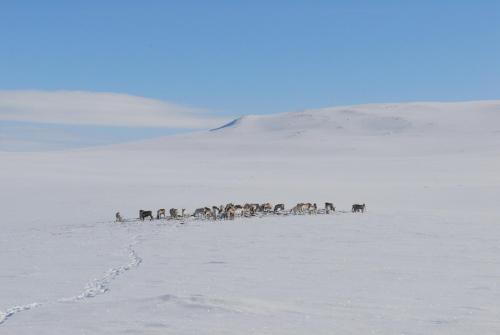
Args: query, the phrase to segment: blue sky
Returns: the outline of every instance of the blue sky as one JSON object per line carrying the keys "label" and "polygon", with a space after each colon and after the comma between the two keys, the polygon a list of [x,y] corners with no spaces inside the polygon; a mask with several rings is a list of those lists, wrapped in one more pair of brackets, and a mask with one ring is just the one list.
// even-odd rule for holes
{"label": "blue sky", "polygon": [[231,117],[244,114],[261,114],[345,104],[431,100],[443,101],[497,99],[500,86],[500,2],[496,1],[381,1],[202,1],[9,1],[0,3],[0,90],[19,90],[115,92],[205,109],[216,115]]}

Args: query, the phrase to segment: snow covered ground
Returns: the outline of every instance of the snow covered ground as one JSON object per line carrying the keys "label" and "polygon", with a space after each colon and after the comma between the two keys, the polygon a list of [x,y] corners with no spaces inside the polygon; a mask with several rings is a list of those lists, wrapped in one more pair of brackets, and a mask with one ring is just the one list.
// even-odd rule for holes
{"label": "snow covered ground", "polygon": [[[0,334],[332,334],[495,334],[500,332],[500,216],[500,101],[485,102],[386,104],[341,107],[265,116],[246,116],[216,130],[83,150],[37,153],[0,153],[1,258],[0,285]],[[186,208],[192,212],[196,207],[233,202],[284,202],[288,207],[301,202],[334,202],[341,212],[332,215],[244,218],[222,223],[191,221],[183,224],[163,221],[111,224],[117,209],[127,218],[137,217],[139,209]],[[356,202],[367,203],[367,213],[354,215],[347,210]]]}

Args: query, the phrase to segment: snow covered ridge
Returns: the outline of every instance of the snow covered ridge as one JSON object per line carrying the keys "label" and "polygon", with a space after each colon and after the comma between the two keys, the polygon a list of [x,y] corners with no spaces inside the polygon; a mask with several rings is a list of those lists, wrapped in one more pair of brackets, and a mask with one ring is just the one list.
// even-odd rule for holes
{"label": "snow covered ridge", "polygon": [[500,132],[500,101],[479,101],[473,102],[438,103],[434,102],[379,104],[372,104],[325,108],[298,112],[292,112],[270,115],[253,115],[243,116],[211,131],[222,132],[234,131],[250,133],[267,132],[295,132],[306,131],[323,132],[327,131],[333,135],[371,135],[409,133],[427,133],[448,131],[465,133],[490,132]]}
{"label": "snow covered ridge", "polygon": [[211,130],[172,136],[100,148],[103,150],[152,151],[176,152],[176,157],[187,155],[217,155],[213,158],[226,155],[265,156],[287,157],[298,153],[310,155],[330,153],[360,156],[374,155],[405,156],[446,154],[480,150],[493,152],[500,141],[500,101],[489,101],[458,102],[450,103],[426,102],[358,105],[326,108],[266,115],[246,115]]}

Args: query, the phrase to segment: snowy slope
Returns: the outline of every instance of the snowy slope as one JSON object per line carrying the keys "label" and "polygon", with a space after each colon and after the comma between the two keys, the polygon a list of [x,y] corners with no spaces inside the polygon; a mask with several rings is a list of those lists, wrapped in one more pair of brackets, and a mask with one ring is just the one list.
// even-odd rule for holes
{"label": "snowy slope", "polygon": [[448,136],[457,133],[494,133],[500,131],[498,127],[500,102],[494,101],[485,101],[481,102],[437,103],[373,104],[343,107],[337,107],[286,113],[264,116],[244,116],[230,123],[214,130],[225,131],[230,130],[247,133],[278,132],[285,136],[302,131],[308,131],[314,134],[326,132],[333,136],[410,134],[425,134],[444,135]]}
{"label": "snowy slope", "polygon": [[[280,334],[376,333],[381,334],[493,334],[499,332],[498,281],[500,277],[498,191],[500,187],[500,102],[381,104],[339,107],[263,116],[246,116],[216,130],[85,150],[43,153],[1,153],[0,186],[2,267],[0,285],[0,334],[69,334],[76,329],[87,334]],[[367,202],[368,212],[363,215],[340,213],[330,216],[305,216],[238,220],[221,224],[201,222],[182,225],[172,223],[110,224],[117,209],[126,217],[136,217],[139,208],[194,208],[205,205],[217,205],[229,202],[283,202],[289,207],[298,201],[334,202],[340,210],[348,210],[353,202]]]}
{"label": "snowy slope", "polygon": [[481,102],[439,103],[376,104],[318,109],[270,115],[254,115],[244,116],[209,132],[196,135],[191,134],[174,139],[145,141],[137,145],[127,145],[128,149],[147,150],[196,150],[205,149],[217,152],[221,151],[236,154],[243,152],[247,155],[259,152],[274,153],[278,150],[299,150],[305,153],[309,152],[352,153],[356,156],[391,154],[399,156],[447,154],[461,152],[465,150],[496,150],[500,137],[500,101],[482,101]]}

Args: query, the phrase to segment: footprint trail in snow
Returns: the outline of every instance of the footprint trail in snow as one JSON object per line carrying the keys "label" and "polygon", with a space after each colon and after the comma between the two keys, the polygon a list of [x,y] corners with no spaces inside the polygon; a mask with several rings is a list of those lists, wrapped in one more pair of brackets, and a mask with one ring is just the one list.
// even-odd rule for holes
{"label": "footprint trail in snow", "polygon": [[[133,248],[134,245],[138,243],[134,237],[134,242],[127,246],[129,262],[126,264],[118,267],[114,267],[105,272],[105,274],[100,278],[95,279],[89,282],[81,293],[73,297],[57,299],[54,303],[69,302],[75,302],[83,299],[95,297],[98,295],[103,294],[110,291],[111,282],[123,273],[139,266],[142,261],[142,259]],[[2,312],[0,309],[0,325],[4,324],[12,316],[17,313],[30,310],[41,306],[51,304],[51,302],[45,303],[39,303],[35,302],[29,304],[11,307]]]}
{"label": "footprint trail in snow", "polygon": [[38,303],[34,302],[36,303],[32,303],[20,306],[15,306],[8,309],[4,312],[5,311],[0,311],[0,325],[2,324],[9,318],[13,315],[17,313],[33,309],[34,308],[42,306],[42,304]]}
{"label": "footprint trail in snow", "polygon": [[125,265],[109,269],[104,275],[100,278],[95,279],[88,283],[84,289],[81,293],[75,296],[67,298],[62,298],[57,301],[61,302],[65,302],[78,301],[87,298],[91,298],[104,293],[108,292],[110,289],[110,283],[119,276],[130,269],[138,267],[142,261],[142,258],[138,256],[135,250],[132,248],[133,244],[128,246],[129,256],[129,263]]}

